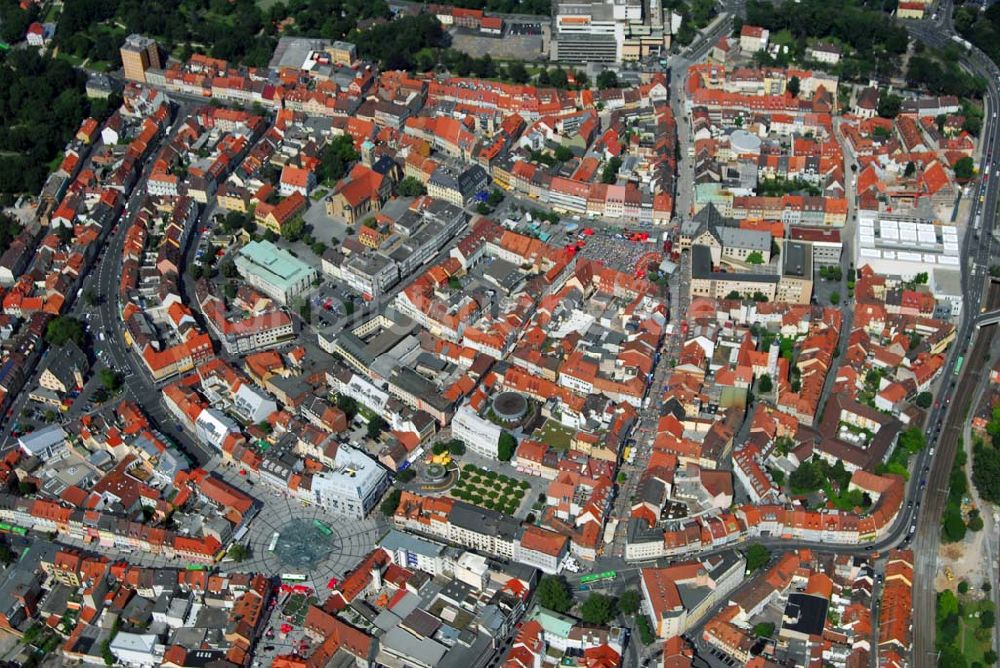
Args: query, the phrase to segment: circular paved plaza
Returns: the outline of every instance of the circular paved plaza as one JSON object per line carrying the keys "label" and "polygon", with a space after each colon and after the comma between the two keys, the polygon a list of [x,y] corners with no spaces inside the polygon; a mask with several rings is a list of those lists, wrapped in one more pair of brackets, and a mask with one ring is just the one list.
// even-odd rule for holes
{"label": "circular paved plaza", "polygon": [[222,565],[226,570],[241,571],[256,571],[274,575],[292,573],[306,576],[308,585],[318,592],[325,592],[331,578],[341,579],[369,553],[389,527],[376,510],[369,519],[357,520],[334,515],[312,506],[304,506],[299,502],[270,494],[264,496],[264,509],[252,520],[246,541],[250,552],[249,558],[241,563],[228,562]]}

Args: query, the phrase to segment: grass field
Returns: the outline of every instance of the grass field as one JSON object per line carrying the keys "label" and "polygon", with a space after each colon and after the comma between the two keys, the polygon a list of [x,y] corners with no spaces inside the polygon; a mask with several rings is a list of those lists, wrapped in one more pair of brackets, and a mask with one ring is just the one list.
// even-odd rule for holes
{"label": "grass field", "polygon": [[551,447],[558,450],[568,450],[574,434],[574,431],[552,420],[547,420],[545,424],[533,434],[534,438],[545,443]]}
{"label": "grass field", "polygon": [[980,620],[976,615],[987,610],[993,610],[993,603],[989,600],[980,600],[967,603],[963,606],[963,614],[960,620],[960,630],[959,647],[969,666],[982,664],[983,655],[991,649],[991,641],[988,634],[983,634],[987,639],[982,641],[976,637],[976,632],[980,627]]}

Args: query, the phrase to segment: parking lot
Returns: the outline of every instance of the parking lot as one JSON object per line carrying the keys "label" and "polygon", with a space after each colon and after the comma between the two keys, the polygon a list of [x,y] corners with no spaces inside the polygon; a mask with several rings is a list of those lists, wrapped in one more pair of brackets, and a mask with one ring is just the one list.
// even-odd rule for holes
{"label": "parking lot", "polygon": [[542,35],[542,27],[540,23],[507,23],[507,35]]}
{"label": "parking lot", "polygon": [[540,32],[536,34],[511,34],[508,27],[502,36],[487,36],[476,32],[459,29],[451,29],[452,47],[456,49],[478,58],[488,55],[495,59],[502,60],[547,61],[548,54],[543,51],[543,38]]}

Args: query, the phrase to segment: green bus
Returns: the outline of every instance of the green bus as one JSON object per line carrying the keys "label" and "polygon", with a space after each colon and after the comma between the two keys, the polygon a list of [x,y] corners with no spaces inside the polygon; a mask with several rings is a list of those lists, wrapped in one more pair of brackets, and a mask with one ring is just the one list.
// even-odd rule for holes
{"label": "green bus", "polygon": [[186,571],[202,571],[207,570],[207,566],[205,564],[201,564],[191,563],[186,566]]}
{"label": "green bus", "polygon": [[959,356],[956,363],[954,370],[954,375],[958,376],[959,375],[964,362],[964,356]]}
{"label": "green bus", "polygon": [[580,584],[582,585],[589,584],[600,581],[616,579],[617,575],[616,571],[611,570],[595,574],[585,575],[580,578]]}
{"label": "green bus", "polygon": [[0,522],[0,532],[7,533],[11,532],[12,531],[12,527],[10,524],[6,523]]}
{"label": "green bus", "polygon": [[22,536],[26,536],[28,532],[27,528],[15,526],[12,528],[12,532],[17,535]]}
{"label": "green bus", "polygon": [[314,519],[313,522],[314,526],[325,536],[329,536],[333,533],[329,526],[317,519]]}

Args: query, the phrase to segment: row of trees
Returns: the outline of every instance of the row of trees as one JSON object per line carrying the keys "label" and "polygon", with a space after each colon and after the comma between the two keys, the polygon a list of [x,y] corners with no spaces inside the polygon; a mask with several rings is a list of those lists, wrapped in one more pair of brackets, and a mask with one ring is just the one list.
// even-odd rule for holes
{"label": "row of trees", "polygon": [[979,494],[983,499],[992,503],[1000,503],[1000,405],[992,408],[991,418],[987,426],[987,434],[989,438],[985,441],[977,440],[974,446],[973,455],[972,480]]}
{"label": "row of trees", "polygon": [[983,527],[983,521],[976,509],[969,514],[968,524],[962,513],[963,500],[968,492],[968,484],[965,469],[967,457],[960,440],[959,447],[955,457],[949,479],[948,497],[942,518],[942,541],[946,543],[958,542],[964,539],[967,530],[980,531]]}

